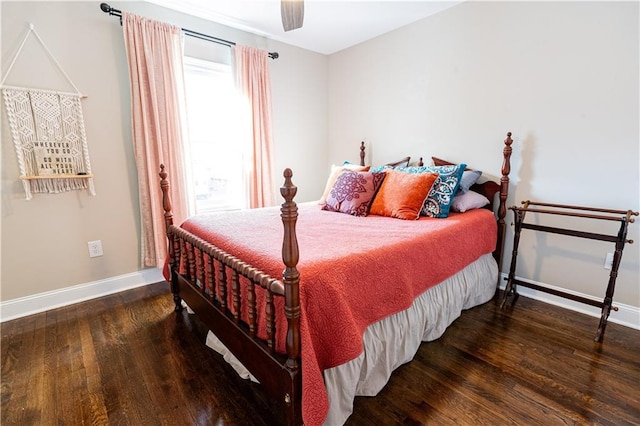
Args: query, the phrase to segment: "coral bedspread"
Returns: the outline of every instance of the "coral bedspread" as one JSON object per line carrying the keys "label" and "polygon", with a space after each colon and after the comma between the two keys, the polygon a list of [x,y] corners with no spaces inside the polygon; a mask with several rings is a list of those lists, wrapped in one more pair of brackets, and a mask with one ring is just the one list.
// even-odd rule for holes
{"label": "coral bedspread", "polygon": [[[415,222],[377,216],[357,217],[322,210],[316,203],[299,204],[297,232],[300,252],[298,267],[300,275],[303,419],[307,425],[322,424],[328,409],[328,401],[322,374],[323,370],[342,364],[358,356],[362,351],[362,335],[368,325],[410,306],[415,298],[432,286],[446,279],[483,255],[495,249],[497,228],[493,213],[483,209],[460,214],[452,213],[447,219],[421,218]],[[195,216],[184,223],[182,227],[274,277],[281,277],[283,266],[281,255],[283,232],[279,207]],[[283,353],[286,328],[284,314],[277,321],[277,350]],[[279,310],[283,299],[277,298]]]}

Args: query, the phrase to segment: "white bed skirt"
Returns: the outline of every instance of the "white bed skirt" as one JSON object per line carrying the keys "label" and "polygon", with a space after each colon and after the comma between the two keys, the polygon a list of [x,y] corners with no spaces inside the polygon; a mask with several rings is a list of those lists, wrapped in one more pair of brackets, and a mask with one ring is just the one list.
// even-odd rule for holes
{"label": "white bed skirt", "polygon": [[[324,371],[324,378],[329,398],[330,406],[325,425],[334,426],[343,424],[352,413],[354,396],[374,396],[385,386],[394,370],[401,365],[412,360],[421,342],[437,340],[452,322],[460,316],[462,311],[487,302],[493,297],[498,279],[498,270],[497,265],[491,254],[486,254],[453,276],[426,291],[416,299],[410,308],[388,317],[369,326],[364,333],[364,349],[360,356],[344,364]],[[205,341],[207,345],[222,355],[241,377],[257,381],[249,372],[219,340],[210,330]]]}

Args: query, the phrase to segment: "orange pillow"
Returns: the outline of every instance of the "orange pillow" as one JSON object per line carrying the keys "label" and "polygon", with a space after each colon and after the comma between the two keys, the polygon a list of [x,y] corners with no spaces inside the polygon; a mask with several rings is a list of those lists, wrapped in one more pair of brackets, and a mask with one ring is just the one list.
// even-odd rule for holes
{"label": "orange pillow", "polygon": [[386,216],[410,220],[415,220],[419,218],[421,208],[439,174],[437,173],[426,173],[412,174],[390,169],[386,171],[386,176],[378,192],[375,197],[370,209],[370,214],[375,215]]}

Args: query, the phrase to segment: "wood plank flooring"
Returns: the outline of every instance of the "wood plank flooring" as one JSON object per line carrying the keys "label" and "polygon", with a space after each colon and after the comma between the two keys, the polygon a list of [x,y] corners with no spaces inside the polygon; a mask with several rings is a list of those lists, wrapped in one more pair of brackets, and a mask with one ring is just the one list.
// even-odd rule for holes
{"label": "wood plank flooring", "polygon": [[[203,344],[206,331],[199,321],[185,312],[176,315],[168,284],[160,283],[3,323],[1,327],[1,425],[279,425],[283,418],[259,386],[239,378],[223,359]],[[592,342],[598,319],[521,297],[512,311],[500,311],[493,301],[463,313],[438,341],[422,344],[414,360],[398,369],[377,397],[357,397],[348,425],[430,424],[548,425],[569,424],[640,425],[640,331],[609,323],[602,345]]]}

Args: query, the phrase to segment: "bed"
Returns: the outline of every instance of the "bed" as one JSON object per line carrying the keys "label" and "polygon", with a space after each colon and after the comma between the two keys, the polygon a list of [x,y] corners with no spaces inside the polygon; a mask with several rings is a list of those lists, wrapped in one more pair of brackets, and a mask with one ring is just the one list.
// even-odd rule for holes
{"label": "bed", "polygon": [[[284,200],[283,206],[192,217],[179,226],[173,224],[166,171],[162,165],[160,174],[169,251],[166,273],[172,289],[176,310],[182,310],[184,301],[211,331],[212,343],[239,372],[251,376],[281,404],[288,425],[342,424],[351,412],[354,395],[374,395],[384,386],[395,367],[411,360],[421,341],[437,339],[461,311],[486,302],[496,293],[503,248],[512,138],[509,132],[504,142],[500,183],[490,180],[471,186],[471,191],[485,196],[490,203],[484,208],[449,214],[446,218],[421,217],[410,221],[373,214],[361,216],[331,212],[316,203],[295,204],[296,189],[290,169],[284,171],[284,183],[280,190]],[[377,171],[386,173],[385,181],[398,172],[389,170],[409,161],[408,157]],[[435,167],[454,164],[432,156]],[[364,148],[362,144],[359,165],[364,166]],[[381,186],[375,195],[376,199],[383,191]]]}

